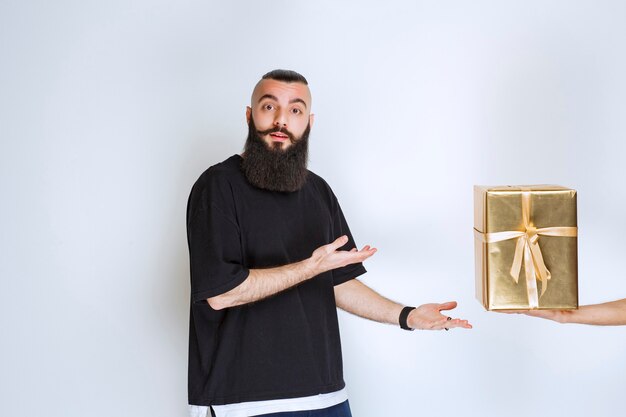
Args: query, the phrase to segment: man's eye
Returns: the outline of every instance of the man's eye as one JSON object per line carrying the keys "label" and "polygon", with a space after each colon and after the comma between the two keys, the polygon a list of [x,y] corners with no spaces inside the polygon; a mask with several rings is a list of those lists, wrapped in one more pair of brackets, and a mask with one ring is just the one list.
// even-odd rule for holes
{"label": "man's eye", "polygon": [[269,104],[266,104],[264,107],[265,110],[272,110],[274,108],[273,105]]}
{"label": "man's eye", "polygon": [[298,114],[302,113],[300,109],[294,108],[293,110],[292,108],[292,113],[294,114]]}

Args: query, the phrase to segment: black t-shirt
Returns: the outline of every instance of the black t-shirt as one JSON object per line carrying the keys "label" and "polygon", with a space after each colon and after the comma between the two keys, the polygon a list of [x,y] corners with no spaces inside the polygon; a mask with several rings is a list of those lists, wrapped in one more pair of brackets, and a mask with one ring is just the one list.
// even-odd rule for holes
{"label": "black t-shirt", "polygon": [[332,392],[344,388],[340,340],[333,287],[367,272],[361,263],[327,272],[278,294],[256,302],[217,311],[210,307],[205,299],[227,292],[242,283],[247,277],[250,269],[280,266],[307,259],[316,248],[329,243],[345,233],[350,240],[341,250],[356,247],[336,198],[328,184],[310,171],[305,186],[293,193],[272,192],[256,188],[247,181],[240,168],[242,157],[235,155],[205,171],[194,185],[188,201],[187,227],[191,272],[191,300],[188,385],[189,403],[196,405],[215,405],[306,396]]}

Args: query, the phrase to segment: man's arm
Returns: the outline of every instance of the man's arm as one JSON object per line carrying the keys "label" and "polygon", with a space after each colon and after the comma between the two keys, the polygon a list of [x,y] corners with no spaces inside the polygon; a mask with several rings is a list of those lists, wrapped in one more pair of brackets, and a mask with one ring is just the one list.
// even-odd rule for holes
{"label": "man's arm", "polygon": [[374,254],[377,249],[366,246],[361,250],[341,251],[337,250],[348,242],[347,236],[341,236],[332,243],[322,246],[314,251],[311,257],[302,261],[278,267],[265,269],[251,269],[248,276],[243,283],[228,292],[206,299],[210,306],[216,310],[232,307],[260,300],[280,292],[327,271],[351,264],[362,262]]}
{"label": "man's arm", "polygon": [[[353,279],[334,287],[336,304],[339,308],[355,315],[375,321],[395,325],[399,324],[399,316],[403,306],[380,295],[357,279]],[[425,304],[411,311],[407,319],[408,326],[413,329],[420,329],[441,330],[445,328],[451,328],[460,327],[468,329],[472,327],[467,320],[455,319],[448,320],[447,316],[440,313],[444,310],[450,310],[456,307],[456,302],[449,302],[441,304]]]}
{"label": "man's arm", "polygon": [[526,315],[548,319],[561,323],[573,323],[595,325],[626,325],[626,299],[616,300],[616,301],[599,304],[582,306],[577,310],[532,310],[523,312]]}

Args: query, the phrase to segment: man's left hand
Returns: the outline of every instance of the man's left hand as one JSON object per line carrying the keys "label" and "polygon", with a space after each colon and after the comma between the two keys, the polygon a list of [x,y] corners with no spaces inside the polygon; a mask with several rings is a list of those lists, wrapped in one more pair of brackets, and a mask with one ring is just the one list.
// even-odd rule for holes
{"label": "man's left hand", "polygon": [[407,318],[407,323],[409,327],[413,329],[432,330],[440,330],[460,327],[462,328],[471,329],[472,325],[468,321],[457,318],[450,318],[440,312],[442,311],[454,309],[458,304],[454,301],[439,304],[435,303],[422,305],[411,311]]}

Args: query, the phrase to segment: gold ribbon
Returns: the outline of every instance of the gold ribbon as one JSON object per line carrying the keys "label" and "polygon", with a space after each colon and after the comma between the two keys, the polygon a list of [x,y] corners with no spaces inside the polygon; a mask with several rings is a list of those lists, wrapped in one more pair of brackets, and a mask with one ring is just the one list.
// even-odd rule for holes
{"label": "gold ribbon", "polygon": [[484,243],[493,243],[518,238],[510,274],[518,284],[522,262],[524,262],[528,299],[530,308],[534,309],[538,308],[538,301],[537,280],[541,281],[541,296],[545,293],[551,274],[545,265],[540,247],[538,243],[539,235],[549,236],[572,237],[577,237],[577,227],[557,227],[535,228],[530,219],[531,207],[531,193],[529,189],[522,187],[522,207],[523,231],[510,231],[490,233],[483,233],[474,229],[475,237]]}

